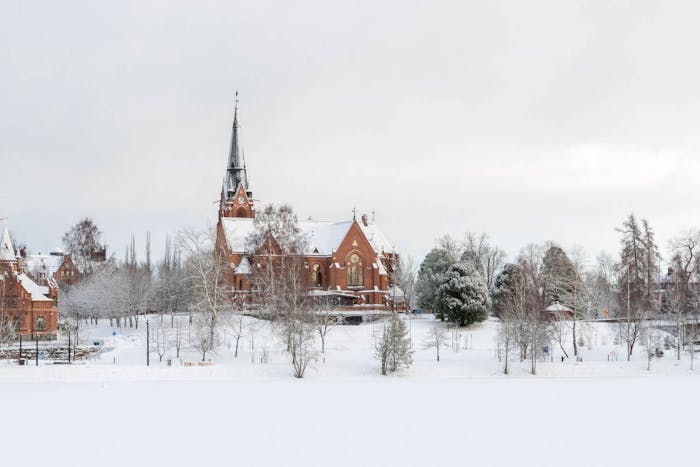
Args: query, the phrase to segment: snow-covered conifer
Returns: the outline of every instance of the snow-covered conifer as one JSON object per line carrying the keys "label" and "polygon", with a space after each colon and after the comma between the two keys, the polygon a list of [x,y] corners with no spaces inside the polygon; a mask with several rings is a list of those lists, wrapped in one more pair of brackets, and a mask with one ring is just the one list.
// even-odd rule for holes
{"label": "snow-covered conifer", "polygon": [[464,326],[483,321],[487,318],[490,307],[490,299],[488,291],[481,273],[476,271],[472,266],[466,263],[456,263],[449,268],[445,275],[436,295],[436,309],[451,322]]}
{"label": "snow-covered conifer", "polygon": [[380,335],[375,337],[375,357],[381,362],[381,371],[382,375],[386,375],[390,372],[394,372],[403,367],[409,367],[412,363],[412,351],[410,347],[410,340],[408,334],[408,328],[398,314],[393,314],[391,318],[384,323]]}

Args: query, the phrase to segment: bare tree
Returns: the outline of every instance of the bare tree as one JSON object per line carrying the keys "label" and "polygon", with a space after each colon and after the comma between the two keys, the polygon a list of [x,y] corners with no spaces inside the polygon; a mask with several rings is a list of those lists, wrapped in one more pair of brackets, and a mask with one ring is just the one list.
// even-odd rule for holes
{"label": "bare tree", "polygon": [[483,233],[478,235],[472,232],[467,232],[465,236],[462,256],[461,260],[470,263],[477,271],[481,273],[489,291],[490,291],[494,284],[496,276],[503,266],[505,261],[506,256],[506,252],[490,242],[487,234]]}
{"label": "bare tree", "polygon": [[163,326],[162,322],[160,322],[153,328],[153,334],[156,352],[159,358],[159,362],[162,362],[162,359],[165,354],[166,350],[167,342],[167,335],[166,330]]}
{"label": "bare tree", "polygon": [[[502,317],[499,325],[496,338],[499,361],[503,362],[503,368],[504,374],[508,375],[510,370],[509,365],[510,350],[511,350],[517,347],[518,337],[518,326],[517,321],[508,317]],[[501,361],[501,350],[503,352],[503,356]]]}
{"label": "bare tree", "polygon": [[536,366],[537,358],[542,348],[551,342],[551,324],[544,315],[546,286],[544,279],[540,273],[543,268],[544,256],[542,252],[544,248],[530,243],[521,251],[518,261],[520,275],[515,295],[517,305],[521,310],[517,313],[524,317],[526,327],[529,340],[531,367],[531,373],[536,375]]}
{"label": "bare tree", "polygon": [[448,347],[448,341],[449,337],[444,327],[441,323],[435,323],[430,329],[425,339],[424,347],[425,349],[434,348],[436,349],[436,361],[439,362],[440,360],[440,348]]}
{"label": "bare tree", "polygon": [[[200,327],[205,324],[209,326],[209,336],[206,340],[207,344],[201,349],[211,350],[216,342],[216,329],[221,316],[232,310],[233,304],[225,276],[228,266],[225,252],[216,247],[215,233],[213,229],[200,230],[189,229],[181,231],[179,244],[184,256],[184,278],[187,290],[187,297],[190,309],[203,317],[198,320]],[[197,340],[202,344],[201,336]]]}
{"label": "bare tree", "polygon": [[94,266],[93,258],[100,255],[104,256],[104,247],[101,243],[101,237],[102,233],[92,219],[86,217],[78,222],[73,226],[64,234],[63,241],[64,248],[71,256],[72,260],[82,274],[89,274],[93,272]]}
{"label": "bare tree", "polygon": [[682,315],[688,315],[695,312],[698,302],[697,295],[691,284],[693,277],[697,277],[700,267],[700,231],[696,229],[688,229],[669,241],[669,248],[672,260],[672,268],[670,280],[666,284],[665,294],[671,309],[675,313],[676,327],[676,357],[679,361],[681,357]]}
{"label": "bare tree", "polygon": [[340,319],[336,311],[337,305],[334,299],[327,295],[322,295],[324,296],[314,298],[314,308],[313,323],[316,331],[320,337],[322,360],[325,364],[326,354],[325,349],[326,337],[333,327],[337,325]]}
{"label": "bare tree", "polygon": [[182,342],[182,341],[181,325],[179,321],[176,325],[175,336],[175,340],[174,340],[176,351],[176,358],[180,359],[180,354]]}
{"label": "bare tree", "polygon": [[[144,264],[139,264],[136,253],[135,238],[133,233],[126,251],[126,256],[123,264],[117,274],[122,276],[120,281],[122,298],[128,318],[129,326],[138,329],[139,315],[147,311],[147,304],[152,292],[152,273],[150,269],[150,265]],[[150,249],[149,245],[146,249]]]}
{"label": "bare tree", "polygon": [[253,231],[246,241],[248,254],[255,259],[251,278],[261,311],[274,321],[277,335],[285,345],[290,356],[295,378],[302,378],[310,363],[316,359],[317,353],[315,346],[314,307],[309,291],[309,272],[304,256],[306,251],[307,243],[299,228],[296,216],[290,206],[266,206],[264,210],[256,215]]}
{"label": "bare tree", "polygon": [[416,281],[417,267],[414,260],[409,256],[404,257],[399,257],[395,268],[391,273],[391,280],[394,286],[399,288],[401,292],[404,309],[409,313],[413,308],[416,295]]}
{"label": "bare tree", "polygon": [[213,314],[199,313],[193,319],[194,336],[193,337],[193,346],[202,356],[202,362],[205,362],[207,354],[213,350],[215,346],[215,334],[213,331],[214,327],[211,322],[213,319]]}
{"label": "bare tree", "polygon": [[151,307],[160,313],[162,321],[163,314],[170,314],[170,327],[175,327],[175,315],[184,308],[186,301],[186,283],[179,248],[173,247],[169,236],[166,235],[164,255],[157,267],[157,273],[154,282],[153,291],[151,301]]}

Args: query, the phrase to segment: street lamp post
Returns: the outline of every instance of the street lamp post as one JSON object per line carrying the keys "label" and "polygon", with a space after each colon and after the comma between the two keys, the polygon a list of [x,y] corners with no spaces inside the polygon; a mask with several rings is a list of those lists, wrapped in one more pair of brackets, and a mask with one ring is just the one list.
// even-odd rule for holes
{"label": "street lamp post", "polygon": [[147,337],[146,341],[147,347],[146,358],[147,366],[150,366],[150,332],[149,321],[148,319],[146,323],[147,327]]}

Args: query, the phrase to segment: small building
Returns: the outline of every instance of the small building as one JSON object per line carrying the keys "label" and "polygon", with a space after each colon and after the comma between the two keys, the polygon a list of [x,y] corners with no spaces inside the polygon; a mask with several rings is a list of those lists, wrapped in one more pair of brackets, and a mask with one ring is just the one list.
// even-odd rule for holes
{"label": "small building", "polygon": [[43,277],[44,286],[36,282],[23,268],[21,258],[15,251],[7,227],[4,227],[0,239],[0,323],[6,325],[11,324],[16,334],[41,339],[55,339],[57,335],[58,309],[58,286],[54,278],[48,275]]}
{"label": "small building", "polygon": [[554,303],[545,308],[545,312],[546,316],[550,321],[569,320],[573,318],[573,312],[570,308],[563,305],[556,300]]}

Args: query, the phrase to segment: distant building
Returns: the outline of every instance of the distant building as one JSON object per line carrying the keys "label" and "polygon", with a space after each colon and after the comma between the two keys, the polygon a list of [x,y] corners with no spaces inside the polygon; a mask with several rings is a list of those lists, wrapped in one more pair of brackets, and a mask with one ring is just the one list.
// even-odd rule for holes
{"label": "distant building", "polygon": [[568,320],[572,319],[573,315],[572,309],[556,301],[552,304],[545,308],[545,313],[546,317],[550,320],[556,321],[561,320]]}
{"label": "distant building", "polygon": [[58,308],[58,285],[53,277],[48,274],[48,269],[42,273],[39,283],[31,277],[23,267],[21,256],[16,254],[6,226],[4,227],[0,239],[0,322],[6,324],[11,322],[16,334],[44,339],[55,339],[57,334]]}
{"label": "distant building", "polygon": [[[308,274],[308,285],[313,295],[330,297],[350,311],[390,310],[393,306],[393,299],[400,295],[392,288],[390,273],[395,269],[398,256],[395,248],[376,224],[365,214],[358,220],[354,215],[352,219],[336,222],[306,220],[298,224],[308,243],[304,256]],[[217,247],[225,249],[231,269],[227,279],[233,294],[245,297],[249,303],[254,302],[251,277],[256,266],[255,252],[246,251],[246,241],[255,228],[255,204],[248,180],[247,170],[240,145],[237,107],[234,116],[229,157],[220,200],[217,230]]]}
{"label": "distant building", "polygon": [[24,271],[32,277],[35,281],[41,285],[45,285],[46,279],[53,278],[61,286],[71,286],[78,282],[82,279],[101,269],[107,263],[106,256],[106,248],[103,247],[86,258],[74,262],[72,255],[64,253],[60,248],[53,249],[49,254],[39,253],[26,254],[22,255],[21,262]]}

